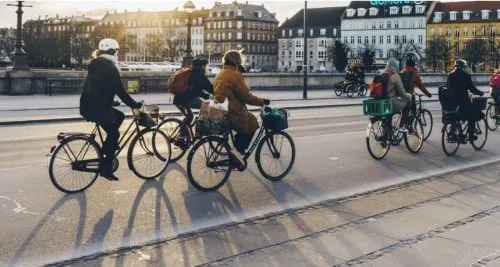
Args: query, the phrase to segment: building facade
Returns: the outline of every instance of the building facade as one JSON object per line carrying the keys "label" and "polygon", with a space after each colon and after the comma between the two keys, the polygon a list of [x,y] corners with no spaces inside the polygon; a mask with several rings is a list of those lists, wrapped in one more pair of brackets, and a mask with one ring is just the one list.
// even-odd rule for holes
{"label": "building facade", "polygon": [[205,24],[205,54],[210,58],[210,62],[216,64],[220,64],[222,55],[227,51],[233,49],[242,49],[246,58],[246,63],[249,68],[253,69],[274,70],[277,65],[277,54],[278,50],[277,41],[278,22],[274,14],[270,13],[263,5],[253,5],[246,3],[240,3],[234,2],[230,4],[223,4],[217,1],[210,11]]}
{"label": "building facade", "polygon": [[[485,57],[480,59],[478,66],[479,70],[486,71],[492,71],[498,64],[494,57],[490,56],[490,52],[497,53],[493,50],[500,50],[498,34],[500,33],[500,2],[496,1],[471,1],[467,2],[446,2],[438,3],[435,8],[432,16],[428,19],[427,26],[427,46],[429,50],[433,44],[432,40],[443,38],[450,54],[450,61],[447,65],[451,65],[452,60],[465,57],[467,49],[478,49],[474,47],[467,47],[468,42],[475,39],[483,40],[486,47]],[[444,70],[444,64],[437,63],[437,70]],[[434,64],[430,61],[429,64]]]}
{"label": "building facade", "polygon": [[316,8],[307,10],[307,22],[308,27],[307,31],[308,55],[304,55],[304,33],[303,24],[304,10],[302,9],[291,18],[286,20],[279,28],[279,32],[278,45],[279,49],[278,54],[278,69],[282,72],[298,72],[303,69],[304,61],[304,57],[307,56],[308,60],[309,71],[315,71],[319,72],[332,71],[333,67],[331,60],[328,59],[328,50],[333,44],[335,40],[340,40],[341,36],[341,16],[346,7],[330,7],[328,8]]}
{"label": "building facade", "polygon": [[[394,57],[398,58],[403,57],[415,57],[421,64],[424,56],[426,41],[426,23],[431,14],[436,3],[428,1],[352,1],[346,9],[342,17],[341,29],[343,42],[350,47],[350,58],[360,60],[362,49],[369,48],[375,50],[375,65],[383,66],[388,58]],[[403,56],[402,53],[408,53]]]}

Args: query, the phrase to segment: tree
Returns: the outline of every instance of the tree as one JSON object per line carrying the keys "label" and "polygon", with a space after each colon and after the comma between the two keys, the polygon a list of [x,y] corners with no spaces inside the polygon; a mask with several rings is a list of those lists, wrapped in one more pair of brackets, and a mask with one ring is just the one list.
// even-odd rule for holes
{"label": "tree", "polygon": [[496,69],[500,68],[499,67],[500,59],[500,41],[498,41],[492,38],[491,37],[488,41],[488,56],[493,64],[489,67],[493,67]]}
{"label": "tree", "polygon": [[350,50],[350,48],[345,44],[337,40],[334,43],[334,45],[328,48],[328,59],[333,62],[335,67],[337,71],[342,72],[344,71],[348,63],[348,54]]}
{"label": "tree", "polygon": [[376,51],[374,46],[370,46],[366,45],[365,46],[360,52],[361,56],[361,60],[364,67],[366,71],[369,71],[374,63],[375,59],[375,51]]}
{"label": "tree", "polygon": [[13,59],[13,53],[15,49],[15,44],[16,38],[15,33],[13,29],[5,28],[0,28],[0,57],[5,58],[7,58],[12,61]]}
{"label": "tree", "polygon": [[[101,39],[107,38],[111,38],[116,40],[122,47],[126,48],[127,40],[127,36],[125,26],[122,24],[106,25],[96,25],[94,31],[92,38],[92,42],[97,45]],[[118,54],[119,58],[124,58],[126,53],[127,53],[127,49],[120,49]]]}
{"label": "tree", "polygon": [[163,57],[163,52],[165,44],[165,40],[161,34],[156,34],[152,33],[154,34],[147,34],[145,40],[147,56],[150,60],[151,61],[159,61],[164,58]]}
{"label": "tree", "polygon": [[465,60],[469,63],[473,71],[474,72],[475,72],[476,66],[478,63],[483,63],[485,60],[485,56],[487,53],[486,42],[484,39],[480,39],[475,37],[475,38],[466,42],[466,48],[463,53],[463,56]]}
{"label": "tree", "polygon": [[171,62],[175,62],[176,60],[181,54],[184,50],[185,44],[186,46],[186,41],[187,37],[185,32],[177,30],[167,30],[165,33],[165,41],[162,47],[161,52],[161,56],[166,60]]}
{"label": "tree", "polygon": [[71,36],[71,52],[72,56],[77,62],[80,66],[83,65],[84,60],[89,59],[94,48],[93,49],[92,43],[92,39],[83,32],[83,28],[76,25],[73,29]]}
{"label": "tree", "polygon": [[444,66],[445,73],[448,71],[448,67],[450,63],[450,56],[451,50],[446,39],[442,36],[437,36],[439,37],[435,37],[429,41],[428,46],[426,50],[427,60],[428,65],[432,66],[435,73],[440,66]]}
{"label": "tree", "polygon": [[409,58],[411,54],[416,53],[420,55],[422,55],[423,50],[420,45],[412,43],[413,42],[408,42],[404,43],[402,42],[400,43],[395,45],[394,49],[393,50],[393,55],[396,60],[398,60],[400,67]]}

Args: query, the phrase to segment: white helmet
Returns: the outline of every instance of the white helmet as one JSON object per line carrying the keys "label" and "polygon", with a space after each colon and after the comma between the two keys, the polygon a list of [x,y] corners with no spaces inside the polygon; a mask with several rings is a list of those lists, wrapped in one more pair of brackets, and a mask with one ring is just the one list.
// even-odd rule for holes
{"label": "white helmet", "polygon": [[106,51],[112,49],[117,50],[119,49],[119,45],[117,41],[113,39],[107,38],[106,39],[102,39],[99,43],[99,50],[102,51]]}

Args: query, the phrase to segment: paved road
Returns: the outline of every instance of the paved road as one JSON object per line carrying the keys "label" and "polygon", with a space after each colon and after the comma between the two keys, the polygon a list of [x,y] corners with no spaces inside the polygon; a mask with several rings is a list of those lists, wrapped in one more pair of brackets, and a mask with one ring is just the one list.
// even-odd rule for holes
{"label": "paved road", "polygon": [[[369,156],[365,146],[364,135],[367,119],[359,115],[360,107],[309,109],[293,111],[291,119],[289,132],[294,138],[298,152],[295,166],[290,175],[280,182],[273,183],[261,177],[254,163],[250,162],[249,169],[243,173],[233,173],[228,183],[217,192],[203,193],[196,191],[186,179],[186,161],[182,160],[177,164],[171,164],[165,173],[155,181],[144,181],[135,177],[123,166],[125,161],[121,157],[122,167],[118,170],[119,182],[110,182],[100,179],[83,194],[65,195],[56,190],[50,182],[48,177],[45,157],[56,133],[62,130],[88,129],[90,125],[79,122],[0,127],[0,169],[1,173],[0,200],[0,241],[0,265],[37,265],[89,254],[100,251],[132,246],[156,239],[171,238],[188,232],[322,201],[350,195],[385,186],[497,160],[500,152],[500,139],[497,132],[491,133],[484,151],[476,152],[468,145],[460,149],[457,156],[453,158],[445,156],[440,146],[440,120],[438,103],[429,103],[427,107],[434,111],[436,125],[432,135],[418,156],[410,154],[404,146],[393,148],[384,161],[375,161]],[[171,257],[187,258],[186,253],[199,253],[184,250]],[[215,243],[212,249],[218,249]]]}

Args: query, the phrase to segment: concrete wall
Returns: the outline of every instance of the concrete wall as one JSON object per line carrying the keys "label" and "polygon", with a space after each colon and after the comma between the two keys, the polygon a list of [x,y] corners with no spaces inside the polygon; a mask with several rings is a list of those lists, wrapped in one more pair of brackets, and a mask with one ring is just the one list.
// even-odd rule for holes
{"label": "concrete wall", "polygon": [[[78,93],[86,76],[86,72],[80,71],[64,71],[42,70],[35,70],[30,73],[31,85],[31,93],[40,94],[45,93],[47,86],[46,78],[73,78],[77,80],[70,83],[65,81],[55,82],[53,86],[54,93]],[[244,75],[247,83],[252,89],[269,90],[302,90],[303,78],[302,74],[290,73],[249,73]],[[126,87],[130,87],[131,91],[166,92],[166,84],[171,73],[159,72],[122,72],[121,75]],[[308,89],[332,89],[334,84],[344,79],[344,74],[339,74],[314,73],[309,74],[308,85]],[[10,76],[16,76],[4,71],[0,71],[0,94],[19,94],[11,90],[11,85]],[[433,86],[444,84],[446,83],[446,74],[422,74],[422,78],[426,84]],[[487,85],[492,74],[472,74],[473,81],[477,85]],[[368,74],[365,81],[370,82],[373,78],[373,74]],[[209,75],[209,79],[213,80],[214,75]]]}

